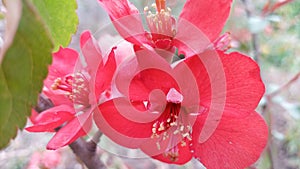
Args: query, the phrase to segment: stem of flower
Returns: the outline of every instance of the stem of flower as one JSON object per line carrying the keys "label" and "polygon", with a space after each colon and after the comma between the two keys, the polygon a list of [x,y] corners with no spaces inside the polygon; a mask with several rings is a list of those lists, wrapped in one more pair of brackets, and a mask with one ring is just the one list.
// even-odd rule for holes
{"label": "stem of flower", "polygon": [[81,159],[86,166],[90,169],[106,169],[106,166],[101,162],[100,158],[97,154],[96,149],[97,151],[97,143],[99,143],[95,141],[99,141],[102,134],[99,130],[94,136],[92,140],[88,142],[81,138],[78,139],[69,145],[69,146],[77,157]]}

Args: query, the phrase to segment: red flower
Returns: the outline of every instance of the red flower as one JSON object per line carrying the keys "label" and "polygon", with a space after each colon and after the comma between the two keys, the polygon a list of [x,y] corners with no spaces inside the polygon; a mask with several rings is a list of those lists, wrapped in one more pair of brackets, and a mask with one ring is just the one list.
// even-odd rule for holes
{"label": "red flower", "polygon": [[[212,42],[217,43],[218,41],[218,37],[222,30],[229,15],[232,0],[187,0],[177,21],[175,19],[171,14],[171,9],[166,6],[166,0],[156,0],[156,3],[153,7],[156,12],[152,13],[148,6],[144,10],[148,27],[150,29],[150,33],[145,32],[139,12],[137,8],[127,0],[109,1],[111,0],[99,0],[100,4],[108,13],[120,35],[133,44],[146,47],[149,45],[153,47],[173,51],[176,46],[178,48],[179,54],[184,54],[187,58],[202,51],[208,47]],[[216,46],[220,47],[220,43]],[[225,46],[229,44],[221,44]]]}
{"label": "red flower", "polygon": [[[260,77],[259,68],[256,63],[246,56],[239,53],[226,54],[222,51],[213,50],[225,50],[229,43],[229,33],[219,37],[230,11],[231,0],[188,0],[184,6],[177,23],[170,14],[171,10],[166,7],[165,0],[156,0],[156,13],[151,13],[148,7],[144,8],[147,13],[146,20],[151,33],[145,33],[138,10],[127,0],[112,1],[106,0],[99,0],[101,5],[106,9],[120,35],[135,45],[136,57],[126,62],[118,69],[118,73],[115,77],[116,86],[122,97],[118,97],[99,105],[100,112],[93,114],[98,128],[114,141],[126,147],[133,148],[139,148],[151,157],[167,163],[184,164],[194,157],[198,159],[208,168],[234,168],[238,169],[247,167],[257,160],[266,145],[268,134],[267,126],[263,119],[255,110],[265,90]],[[178,48],[179,54],[184,54],[186,58],[170,66],[167,62],[163,59],[151,48],[158,48],[173,52],[174,48]]]}
{"label": "red flower", "polygon": [[34,125],[26,128],[26,130],[33,132],[52,132],[58,127],[62,126],[50,141],[47,146],[48,149],[56,149],[71,143],[80,137],[86,135],[90,129],[92,124],[92,113],[101,94],[104,93],[103,98],[106,92],[109,88],[112,77],[116,67],[116,63],[113,50],[108,57],[106,64],[103,63],[101,52],[96,42],[91,35],[90,32],[84,32],[81,36],[80,44],[87,66],[83,66],[79,60],[77,51],[69,48],[60,48],[59,51],[53,54],[53,62],[49,69],[48,75],[44,82],[44,87],[43,92],[53,103],[55,106],[42,112],[33,118],[32,121]]}
{"label": "red flower", "polygon": [[254,111],[264,92],[264,85],[261,80],[259,68],[253,60],[239,53],[225,54],[221,52],[208,51],[188,58],[171,67],[166,61],[153,52],[146,50],[141,50],[136,53],[136,58],[131,59],[119,68],[115,79],[117,88],[124,97],[119,97],[106,102],[99,106],[100,112],[94,114],[94,119],[100,130],[115,142],[129,148],[139,148],[150,156],[163,162],[179,164],[184,164],[194,157],[198,159],[208,168],[245,168],[257,160],[266,145],[268,134],[266,123],[260,115]]}

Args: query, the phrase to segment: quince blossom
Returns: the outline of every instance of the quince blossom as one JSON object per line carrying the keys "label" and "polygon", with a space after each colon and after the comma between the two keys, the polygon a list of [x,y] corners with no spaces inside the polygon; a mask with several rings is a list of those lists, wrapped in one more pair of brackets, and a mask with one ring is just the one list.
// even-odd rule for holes
{"label": "quince blossom", "polygon": [[60,48],[59,51],[53,54],[53,62],[49,69],[48,75],[44,82],[43,94],[47,96],[53,103],[55,106],[44,111],[32,118],[33,126],[27,127],[26,130],[33,132],[52,132],[59,127],[61,127],[47,145],[47,149],[56,149],[71,143],[80,137],[86,135],[91,128],[92,122],[92,114],[100,96],[107,98],[109,97],[109,88],[112,76],[116,68],[116,63],[113,49],[109,55],[105,64],[104,64],[101,52],[95,40],[91,35],[90,32],[84,32],[81,36],[80,44],[87,66],[83,66],[79,60],[79,54],[75,50],[68,48]]}

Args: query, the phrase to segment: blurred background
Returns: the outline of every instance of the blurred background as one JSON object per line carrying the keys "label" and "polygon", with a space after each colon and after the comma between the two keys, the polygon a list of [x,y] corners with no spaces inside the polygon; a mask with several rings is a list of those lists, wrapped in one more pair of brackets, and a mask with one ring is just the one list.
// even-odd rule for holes
{"label": "blurred background", "polygon": [[[270,133],[268,146],[257,163],[249,168],[266,169],[300,169],[300,52],[300,0],[234,0],[230,17],[224,29],[224,32],[230,32],[232,37],[231,46],[230,51],[240,51],[250,56],[257,61],[261,68],[261,74],[266,87],[266,93],[258,107],[257,111],[264,116],[268,124]],[[17,138],[11,142],[10,146],[5,149],[0,151],[0,169],[33,169],[37,168],[78,169],[84,168],[84,165],[75,156],[68,147],[63,148],[57,151],[49,151],[45,150],[46,145],[52,136],[52,134],[38,133],[29,133],[25,131],[19,131]],[[183,166],[168,165],[157,161],[146,158],[129,158],[115,155],[116,149],[123,149],[115,146],[104,138],[102,138],[102,146],[106,146],[106,150],[99,150],[102,161],[110,168],[115,169],[171,169],[179,168],[184,169],[203,168],[199,162],[194,160]],[[78,0],[78,6],[79,24],[77,33],[73,38],[70,47],[79,49],[79,36],[82,31],[88,29],[95,33],[109,23],[109,19],[96,0]],[[172,9],[173,15],[178,16],[185,1],[183,0],[168,0],[169,5]],[[131,0],[142,11],[145,6],[154,2],[147,0]],[[3,16],[1,17],[0,28],[0,32],[3,36],[4,26]]]}

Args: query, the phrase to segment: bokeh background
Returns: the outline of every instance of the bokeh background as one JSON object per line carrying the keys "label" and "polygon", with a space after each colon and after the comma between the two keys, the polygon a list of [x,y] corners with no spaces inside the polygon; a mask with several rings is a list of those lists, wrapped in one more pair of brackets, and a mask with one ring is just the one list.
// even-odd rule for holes
{"label": "bokeh background", "polygon": [[[224,29],[224,32],[230,32],[232,38],[230,51],[240,51],[250,56],[257,61],[261,68],[261,75],[267,90],[257,110],[266,120],[268,124],[270,133],[268,145],[261,157],[251,168],[264,169],[300,169],[300,0],[234,0],[230,17]],[[56,151],[47,151],[45,148],[47,143],[53,135],[49,133],[29,133],[25,131],[19,131],[17,138],[11,142],[10,146],[5,149],[0,151],[0,169],[33,169],[37,168],[76,169],[86,168],[72,152],[70,148],[66,147]],[[125,156],[119,156],[114,152],[123,151],[127,153],[134,153],[113,145],[103,137],[100,145],[106,149],[98,149],[101,159],[109,168],[116,169],[172,169],[179,168],[184,169],[203,168],[199,162],[194,160],[183,166],[169,165],[147,158],[129,158]],[[109,23],[109,19],[104,11],[99,5],[97,0],[78,0],[78,6],[79,24],[77,33],[69,46],[79,50],[79,36],[82,31],[88,29],[95,33]],[[173,15],[178,16],[185,1],[183,0],[168,0],[169,5],[172,9]],[[142,11],[145,5],[149,5],[154,2],[150,0],[131,0]],[[5,22],[2,16],[0,18],[0,34],[3,38],[4,26]],[[3,7],[1,7],[2,15],[3,15]]]}

